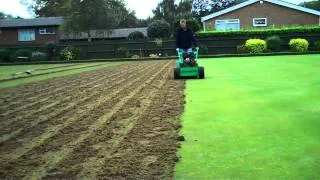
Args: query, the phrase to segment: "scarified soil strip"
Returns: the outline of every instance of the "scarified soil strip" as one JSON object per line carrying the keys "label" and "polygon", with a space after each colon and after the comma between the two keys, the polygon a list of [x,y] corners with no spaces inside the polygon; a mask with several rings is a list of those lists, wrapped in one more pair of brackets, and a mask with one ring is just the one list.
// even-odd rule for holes
{"label": "scarified soil strip", "polygon": [[83,69],[88,68],[94,67],[101,66],[100,64],[96,65],[90,65],[82,67],[78,67],[67,69],[58,70],[49,72],[42,73],[29,75],[25,76],[21,76],[13,78],[4,79],[0,79],[0,82],[6,82],[14,80],[23,79],[25,79],[33,77],[47,75],[57,73],[68,71],[75,70]]}
{"label": "scarified soil strip", "polygon": [[[14,107],[24,105],[32,105],[29,103],[35,102],[36,99],[38,101],[44,97],[49,98],[51,94],[63,94],[67,90],[71,91],[78,87],[85,78],[89,84],[84,85],[89,85],[95,81],[99,81],[102,77],[109,78],[112,76],[118,75],[122,72],[117,72],[117,68],[128,67],[124,65],[121,65],[113,67],[106,67],[110,70],[108,71],[97,70],[94,74],[92,74],[89,76],[84,73],[81,74],[81,78],[75,78],[72,76],[63,79],[59,79],[63,80],[53,86],[47,87],[46,83],[41,84],[41,86],[36,89],[30,92],[29,88],[25,88],[31,85],[20,85],[25,86],[18,89],[27,89],[28,92],[23,91],[21,92],[14,92],[6,90],[0,90],[0,94],[5,94],[12,93],[6,97],[0,98],[7,103],[0,107],[0,114],[3,113],[3,110],[10,109],[18,110]],[[10,113],[10,111],[9,111],[5,113]],[[132,68],[137,68],[135,67],[129,67]]]}
{"label": "scarified soil strip", "polygon": [[[34,105],[27,108],[23,109],[23,111],[19,111],[19,116],[16,116],[16,114],[12,114],[11,116],[5,116],[2,118],[8,119],[1,124],[0,130],[5,133],[11,130],[7,128],[10,123],[14,123],[18,127],[22,127],[21,124],[30,122],[30,117],[32,118],[37,115],[40,111],[42,114],[46,111],[45,115],[53,111],[51,110],[57,111],[57,107],[62,104],[64,104],[68,102],[72,102],[73,106],[76,106],[82,100],[76,101],[70,101],[73,99],[79,99],[82,95],[86,95],[86,98],[88,98],[87,94],[90,93],[90,98],[95,96],[98,94],[94,94],[93,90],[99,93],[101,92],[101,88],[113,88],[109,86],[112,85],[116,82],[116,85],[122,83],[125,79],[119,81],[118,77],[113,75],[106,76],[110,78],[105,78],[101,79],[93,85],[89,83],[90,85],[86,87],[77,89],[81,93],[74,94],[74,88],[64,94],[66,95],[56,96],[54,94],[52,99],[51,97],[51,101],[48,100],[44,102],[46,104],[39,104],[38,106]],[[137,69],[131,69],[127,71],[132,73],[127,77],[133,76],[137,74]],[[148,66],[146,65],[142,66],[139,66],[140,70],[143,70]],[[3,140],[0,137],[0,144]],[[6,128],[5,130],[1,128]],[[38,100],[41,101],[43,100]],[[25,129],[25,124],[24,127]]]}
{"label": "scarified soil strip", "polygon": [[[0,108],[4,103],[8,103],[12,104],[16,103],[16,100],[23,99],[37,99],[37,95],[46,95],[47,92],[51,93],[53,89],[57,90],[61,90],[61,88],[65,90],[84,81],[82,80],[86,78],[88,82],[89,82],[100,76],[101,78],[104,74],[108,74],[114,72],[118,72],[117,69],[124,67],[129,67],[125,64],[121,64],[117,65],[111,66],[96,70],[94,72],[90,71],[81,73],[66,77],[58,77],[54,79],[60,81],[55,81],[47,80],[41,81],[25,84],[20,85],[13,91],[9,88],[0,89],[0,94],[6,94],[0,97]],[[105,71],[106,68],[109,71]],[[134,64],[135,62],[129,63]]]}
{"label": "scarified soil strip", "polygon": [[[155,179],[172,178],[174,165],[177,158],[175,153],[179,145],[177,138],[180,126],[178,119],[183,109],[183,95],[184,81],[172,81],[172,73],[173,61],[157,61],[144,63],[140,62],[120,67],[121,73],[110,79],[111,83],[103,83],[104,79],[92,85],[90,91],[84,91],[74,88],[74,97],[67,101],[56,99],[61,103],[55,108],[40,108],[25,121],[25,126],[18,126],[14,123],[8,123],[7,134],[12,135],[0,144],[1,163],[0,168],[0,179],[9,178],[36,178],[53,179],[60,178],[71,179],[87,177],[91,178],[116,179]],[[68,97],[73,95],[65,91],[59,97],[63,98],[64,94]],[[80,84],[89,83],[85,78]],[[35,89],[42,84],[33,84]],[[43,106],[53,104],[53,100]],[[50,87],[56,87],[52,81]],[[28,111],[33,109],[24,108]],[[109,71],[106,69],[100,72]],[[85,74],[90,77],[90,73]],[[13,135],[17,130],[21,130]],[[133,65],[138,69],[132,68]],[[48,97],[38,96],[42,98]]]}

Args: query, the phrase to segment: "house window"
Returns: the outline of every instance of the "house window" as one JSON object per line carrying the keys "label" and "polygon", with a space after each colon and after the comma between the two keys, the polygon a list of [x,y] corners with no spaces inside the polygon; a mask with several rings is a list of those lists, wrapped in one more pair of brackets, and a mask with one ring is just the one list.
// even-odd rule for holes
{"label": "house window", "polygon": [[43,35],[48,34],[56,34],[55,31],[55,29],[53,28],[40,28],[39,30],[39,34]]}
{"label": "house window", "polygon": [[34,41],[35,39],[35,30],[33,29],[21,29],[19,30],[18,31],[18,41]]}
{"label": "house window", "polygon": [[218,30],[240,30],[240,20],[238,19],[227,19],[223,20],[216,20],[215,23],[215,29]]}
{"label": "house window", "polygon": [[267,26],[267,18],[253,18],[253,26],[256,27]]}

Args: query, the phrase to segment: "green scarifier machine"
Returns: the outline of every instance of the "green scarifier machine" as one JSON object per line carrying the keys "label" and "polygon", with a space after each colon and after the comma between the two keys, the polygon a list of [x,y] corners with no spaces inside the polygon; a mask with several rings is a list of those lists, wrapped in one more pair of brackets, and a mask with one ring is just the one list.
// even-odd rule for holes
{"label": "green scarifier machine", "polygon": [[195,57],[194,61],[195,61],[193,65],[190,65],[185,62],[183,55],[183,50],[180,50],[180,48],[177,52],[178,54],[178,58],[176,61],[176,66],[174,69],[174,79],[191,78],[195,78],[204,79],[205,77],[204,67],[200,66],[199,67],[198,58],[198,53],[199,49],[197,47],[194,52],[193,51]]}

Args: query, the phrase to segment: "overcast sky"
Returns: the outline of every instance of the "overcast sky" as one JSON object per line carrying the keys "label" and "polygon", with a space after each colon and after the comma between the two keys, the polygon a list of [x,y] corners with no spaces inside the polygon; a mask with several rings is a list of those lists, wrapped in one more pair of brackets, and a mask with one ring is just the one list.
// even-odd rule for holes
{"label": "overcast sky", "polygon": [[[147,16],[152,16],[152,9],[154,9],[161,0],[124,0],[126,1],[128,6],[131,10],[135,10],[138,18],[142,18],[143,19],[149,17]],[[32,18],[33,15],[29,12],[28,13],[27,7],[20,2],[20,0],[0,0],[0,12],[1,12],[15,16],[20,16],[24,18]],[[293,3],[298,3],[303,2],[303,0],[284,0]],[[23,2],[27,2],[31,0],[23,0]],[[311,0],[307,0],[305,1],[309,1]],[[178,1],[180,0],[175,0]]]}

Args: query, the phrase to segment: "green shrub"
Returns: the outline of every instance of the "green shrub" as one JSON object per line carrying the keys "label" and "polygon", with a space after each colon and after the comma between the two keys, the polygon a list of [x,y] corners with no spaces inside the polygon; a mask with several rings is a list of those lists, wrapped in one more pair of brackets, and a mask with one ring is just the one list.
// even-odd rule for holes
{"label": "green shrub", "polygon": [[156,20],[149,25],[147,29],[148,36],[151,38],[162,38],[169,37],[170,33],[170,25],[166,21],[160,20]]}
{"label": "green shrub", "polygon": [[135,32],[130,33],[128,37],[128,40],[136,40],[145,39],[145,37],[143,33],[139,31],[135,31]]}
{"label": "green shrub", "polygon": [[81,49],[71,46],[67,46],[69,47],[65,47],[60,53],[60,57],[62,60],[66,60],[67,61],[79,59],[83,58],[84,54],[83,56],[83,51]]}
{"label": "green shrub", "polygon": [[32,51],[28,49],[20,49],[16,51],[15,54],[15,58],[20,57],[26,57],[31,58],[32,54]]}
{"label": "green shrub", "polygon": [[248,50],[244,44],[242,45],[238,45],[237,48],[237,53],[241,54],[246,53],[248,53]]}
{"label": "green shrub", "polygon": [[250,39],[246,41],[245,46],[247,50],[251,53],[261,53],[265,51],[266,51],[267,47],[267,45],[266,41],[259,39]]}
{"label": "green shrub", "polygon": [[271,36],[266,39],[268,49],[272,51],[279,51],[281,48],[281,40],[279,36],[277,35],[273,35],[275,36]]}
{"label": "green shrub", "polygon": [[315,40],[313,49],[316,51],[320,51],[320,41],[316,41]]}
{"label": "green shrub", "polygon": [[134,55],[130,57],[133,59],[139,59],[141,57],[138,55]]}
{"label": "green shrub", "polygon": [[212,37],[231,36],[240,36],[238,35],[245,36],[271,36],[275,34],[281,35],[282,34],[301,34],[316,33],[320,33],[320,26],[298,26],[294,27],[287,27],[268,29],[251,29],[235,31],[210,31],[200,32],[196,33],[198,37]]}
{"label": "green shrub", "polygon": [[46,61],[47,59],[47,54],[42,52],[40,52],[36,51],[38,52],[33,52],[31,58],[32,61]]}
{"label": "green shrub", "polygon": [[289,43],[289,45],[293,51],[300,52],[304,52],[308,51],[309,43],[306,39],[296,38],[298,39],[291,39]]}
{"label": "green shrub", "polygon": [[0,49],[0,62],[9,62],[13,61],[12,54],[12,52],[10,50],[6,49]]}
{"label": "green shrub", "polygon": [[55,42],[51,41],[47,41],[49,42],[46,42],[45,46],[44,46],[46,50],[47,56],[47,58],[49,61],[54,59],[55,54],[56,50],[56,46]]}
{"label": "green shrub", "polygon": [[163,46],[163,42],[162,38],[156,38],[154,41],[157,47],[160,48]]}
{"label": "green shrub", "polygon": [[126,58],[130,57],[130,54],[127,48],[123,47],[120,47],[116,49],[115,54],[116,58]]}
{"label": "green shrub", "polygon": [[200,43],[199,48],[199,52],[198,50],[199,55],[204,55],[208,54],[208,47],[204,45],[201,45]]}

